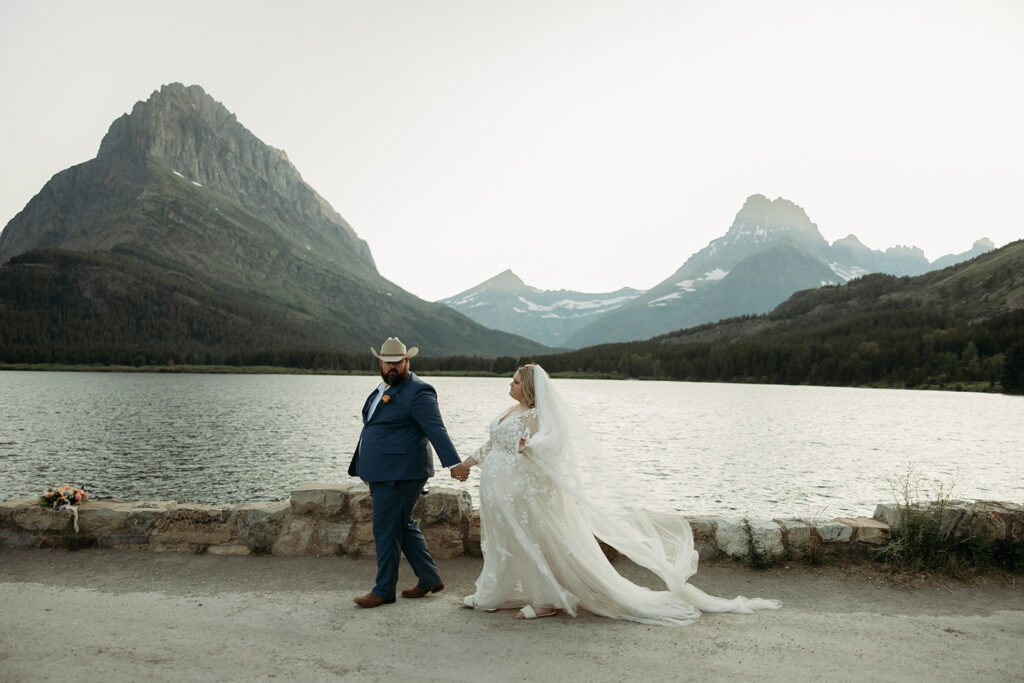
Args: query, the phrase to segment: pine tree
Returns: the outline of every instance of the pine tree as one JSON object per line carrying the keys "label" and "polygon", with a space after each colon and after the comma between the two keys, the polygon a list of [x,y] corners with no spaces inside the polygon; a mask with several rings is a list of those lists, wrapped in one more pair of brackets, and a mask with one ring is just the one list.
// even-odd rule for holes
{"label": "pine tree", "polygon": [[1004,393],[1020,394],[1024,394],[1024,341],[1018,341],[1009,347],[1006,353],[1003,372],[1002,383]]}

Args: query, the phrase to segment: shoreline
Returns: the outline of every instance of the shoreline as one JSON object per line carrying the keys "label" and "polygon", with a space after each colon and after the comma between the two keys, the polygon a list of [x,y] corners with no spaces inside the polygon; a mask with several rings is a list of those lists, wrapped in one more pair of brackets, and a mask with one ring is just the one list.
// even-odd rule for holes
{"label": "shoreline", "polygon": [[[14,364],[0,363],[0,371],[73,372],[116,372],[150,374],[243,374],[266,375],[374,376],[378,373],[374,369],[360,370],[338,370],[295,368],[280,366],[183,365],[147,365],[139,366],[86,364],[82,365],[62,364]],[[887,383],[866,385],[860,384],[839,385],[787,384],[780,385],[750,381],[735,381],[728,384],[765,384],[769,386],[811,386],[919,391],[940,391],[981,393],[1011,395],[989,382],[958,381],[950,384],[905,386]],[[684,380],[624,377],[618,374],[602,373],[577,373],[555,372],[550,376],[556,379],[599,379],[603,380],[689,382]],[[450,370],[422,371],[422,377],[507,377],[508,373]]]}

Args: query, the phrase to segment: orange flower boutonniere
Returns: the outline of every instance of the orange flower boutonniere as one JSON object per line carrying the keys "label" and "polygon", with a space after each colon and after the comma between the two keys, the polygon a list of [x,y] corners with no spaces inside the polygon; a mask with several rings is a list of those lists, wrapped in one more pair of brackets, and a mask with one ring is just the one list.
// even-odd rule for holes
{"label": "orange flower boutonniere", "polygon": [[391,396],[387,394],[384,394],[381,399],[382,402],[386,404],[386,403],[390,402],[391,398]]}

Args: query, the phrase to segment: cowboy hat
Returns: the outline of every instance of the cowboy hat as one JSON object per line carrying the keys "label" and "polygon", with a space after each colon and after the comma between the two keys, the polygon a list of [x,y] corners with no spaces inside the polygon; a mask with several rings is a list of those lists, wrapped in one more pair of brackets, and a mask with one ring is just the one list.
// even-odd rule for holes
{"label": "cowboy hat", "polygon": [[406,358],[413,358],[419,351],[418,347],[413,347],[407,350],[405,344],[395,337],[389,337],[382,345],[379,353],[371,347],[371,353],[380,360],[393,363],[398,362]]}

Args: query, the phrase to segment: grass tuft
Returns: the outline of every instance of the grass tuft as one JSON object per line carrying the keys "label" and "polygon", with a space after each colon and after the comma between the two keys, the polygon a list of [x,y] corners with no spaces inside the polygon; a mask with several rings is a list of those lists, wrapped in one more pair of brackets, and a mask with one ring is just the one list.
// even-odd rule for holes
{"label": "grass tuft", "polygon": [[903,475],[889,482],[897,500],[898,520],[892,527],[889,543],[876,551],[875,558],[893,569],[901,571],[933,573],[962,579],[995,570],[1018,572],[1024,570],[1024,545],[998,532],[974,506],[953,499],[954,484],[936,484],[929,494],[922,493],[922,481],[912,465]]}

